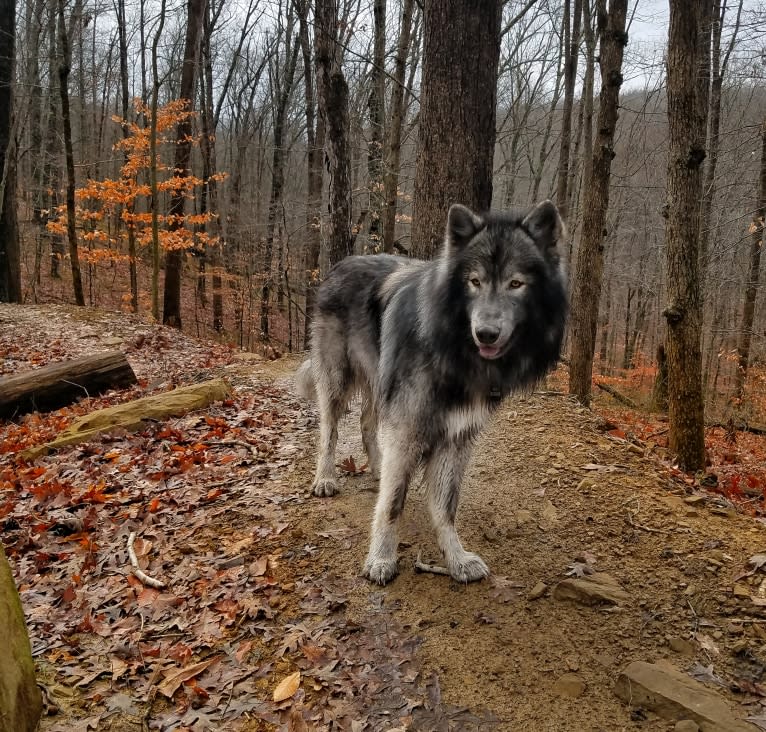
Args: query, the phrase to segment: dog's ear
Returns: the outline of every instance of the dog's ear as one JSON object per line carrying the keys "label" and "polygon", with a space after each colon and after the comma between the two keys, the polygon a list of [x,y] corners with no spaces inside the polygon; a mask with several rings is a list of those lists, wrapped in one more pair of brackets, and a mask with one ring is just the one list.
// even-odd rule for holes
{"label": "dog's ear", "polygon": [[460,204],[454,204],[449,208],[446,236],[447,241],[449,245],[457,248],[461,248],[467,244],[476,234],[484,228],[486,224],[483,219],[468,208]]}
{"label": "dog's ear", "polygon": [[544,254],[549,254],[559,241],[565,237],[565,226],[554,203],[549,200],[545,200],[534,207],[523,220],[521,225],[535,241]]}

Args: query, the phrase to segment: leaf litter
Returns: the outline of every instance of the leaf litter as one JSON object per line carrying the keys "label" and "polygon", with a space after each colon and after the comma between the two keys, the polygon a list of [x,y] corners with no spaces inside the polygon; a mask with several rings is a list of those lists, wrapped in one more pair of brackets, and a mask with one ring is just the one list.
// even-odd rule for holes
{"label": "leaf litter", "polygon": [[[347,595],[362,581],[356,577],[333,580],[313,573],[316,550],[296,525],[308,498],[304,487],[294,488],[289,479],[311,420],[288,390],[231,367],[236,353],[230,347],[196,342],[173,330],[127,316],[110,319],[94,323],[71,317],[55,339],[39,322],[13,317],[0,338],[5,355],[0,371],[6,373],[92,352],[106,322],[110,338],[121,337],[141,384],[133,390],[109,393],[45,415],[34,413],[0,426],[0,527],[26,612],[35,659],[47,686],[61,690],[42,730],[98,729],[120,717],[119,729],[200,730],[236,729],[260,719],[261,729],[388,729],[411,726],[417,713],[423,721],[473,719],[492,720],[434,701],[434,678],[423,680],[413,657],[420,640],[397,627],[390,608],[381,600],[363,627],[343,614]],[[28,463],[17,456],[20,449],[49,440],[77,415],[221,373],[235,382],[236,396],[201,412],[149,425],[136,433],[114,432]],[[324,537],[343,541],[352,530],[332,529]],[[351,457],[343,466],[349,474],[363,471]],[[162,579],[161,585],[147,586],[146,577]]]}

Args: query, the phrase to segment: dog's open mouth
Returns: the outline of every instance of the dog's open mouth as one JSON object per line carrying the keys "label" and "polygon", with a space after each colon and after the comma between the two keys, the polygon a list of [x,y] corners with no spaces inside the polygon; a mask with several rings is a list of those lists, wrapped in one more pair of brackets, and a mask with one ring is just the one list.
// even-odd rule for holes
{"label": "dog's open mouth", "polygon": [[486,359],[494,359],[500,356],[501,350],[500,346],[488,345],[479,345],[479,352],[481,356]]}

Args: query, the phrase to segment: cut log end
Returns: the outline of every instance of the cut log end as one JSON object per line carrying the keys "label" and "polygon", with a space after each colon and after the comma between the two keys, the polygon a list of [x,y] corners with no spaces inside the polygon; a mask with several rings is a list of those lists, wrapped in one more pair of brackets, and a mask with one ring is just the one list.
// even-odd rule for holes
{"label": "cut log end", "polygon": [[34,411],[51,411],[72,404],[80,398],[99,395],[111,389],[127,388],[136,384],[137,379],[125,355],[120,351],[108,351],[78,359],[52,364],[42,368],[24,372],[0,379],[0,418],[10,418]]}

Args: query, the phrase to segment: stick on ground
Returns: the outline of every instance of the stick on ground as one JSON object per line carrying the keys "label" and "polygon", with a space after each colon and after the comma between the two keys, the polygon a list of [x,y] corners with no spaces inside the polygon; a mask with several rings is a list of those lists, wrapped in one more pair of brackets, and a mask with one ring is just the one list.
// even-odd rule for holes
{"label": "stick on ground", "polygon": [[414,568],[416,572],[424,572],[441,575],[449,576],[449,572],[446,568],[436,565],[425,563],[421,561],[421,555],[419,551],[414,563]]}
{"label": "stick on ground", "polygon": [[128,538],[127,548],[134,575],[144,584],[155,589],[161,589],[166,586],[164,582],[148,575],[140,569],[137,557],[134,550],[133,545],[136,537],[135,532],[131,532]]}

